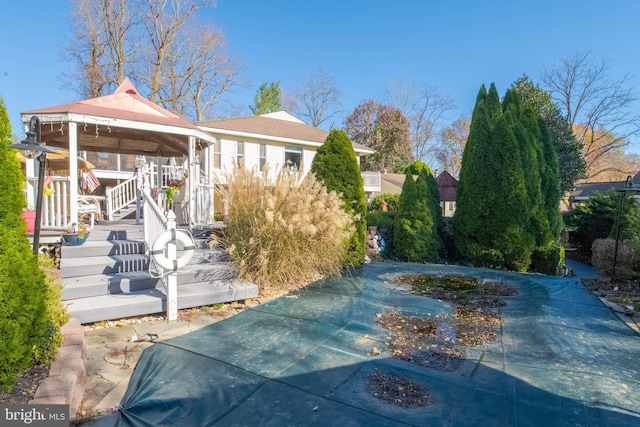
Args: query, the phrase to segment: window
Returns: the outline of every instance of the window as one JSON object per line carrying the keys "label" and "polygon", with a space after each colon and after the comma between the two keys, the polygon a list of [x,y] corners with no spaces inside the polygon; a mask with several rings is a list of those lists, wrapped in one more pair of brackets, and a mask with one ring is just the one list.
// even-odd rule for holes
{"label": "window", "polygon": [[302,148],[294,146],[285,146],[285,156],[284,161],[283,168],[289,168],[297,170],[300,166],[302,161]]}
{"label": "window", "polygon": [[216,169],[221,169],[221,140],[218,138],[216,138],[213,148],[213,168]]}
{"label": "window", "polygon": [[237,158],[237,166],[239,167],[243,167],[244,163],[245,148],[245,144],[244,141],[237,141],[237,154],[236,152]]}
{"label": "window", "polygon": [[262,171],[267,162],[267,151],[266,144],[260,144],[260,161],[259,165],[260,171]]}

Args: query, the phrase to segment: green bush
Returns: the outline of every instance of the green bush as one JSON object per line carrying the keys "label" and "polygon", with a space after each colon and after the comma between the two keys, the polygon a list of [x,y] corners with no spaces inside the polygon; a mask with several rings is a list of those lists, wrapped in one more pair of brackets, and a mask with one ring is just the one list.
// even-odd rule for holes
{"label": "green bush", "polygon": [[387,211],[394,212],[398,210],[400,199],[400,194],[383,193],[373,197],[369,203],[368,210],[382,210],[382,200],[386,201],[387,205]]}
{"label": "green bush", "polygon": [[443,217],[440,222],[439,229],[439,233],[442,243],[440,255],[441,258],[450,262],[454,262],[460,259],[460,255],[455,245],[454,236],[454,222],[452,217]]}
{"label": "green bush", "polygon": [[302,172],[289,176],[281,170],[275,180],[270,179],[268,167],[259,175],[255,169],[236,168],[225,175],[226,185],[224,196],[229,211],[225,217],[227,228],[223,236],[217,238],[216,242],[226,248],[232,261],[237,267],[242,277],[258,285],[262,294],[269,295],[289,291],[305,285],[323,275],[340,275],[346,249],[344,243],[353,233],[352,217],[342,209],[343,203],[335,191],[329,192],[311,173],[302,179]]}
{"label": "green bush", "polygon": [[368,226],[375,226],[379,229],[389,229],[393,228],[396,215],[396,212],[389,211],[385,212],[377,210],[373,211],[368,211],[367,215],[366,220]]}
{"label": "green bush", "polygon": [[364,190],[364,184],[357,158],[351,142],[344,130],[332,129],[322,146],[318,148],[311,166],[311,171],[318,180],[322,182],[328,191],[334,191],[342,197],[344,211],[353,217],[353,233],[349,239],[344,242],[347,248],[343,262],[345,267],[354,267],[363,264],[365,259],[366,221],[367,205]]}
{"label": "green bush", "polygon": [[[434,262],[437,258],[440,247],[440,242],[437,232],[438,223],[435,215],[432,210],[433,204],[431,198],[435,196],[429,189],[427,172],[420,171],[417,181],[413,181],[413,176],[408,172],[406,176],[401,195],[399,208],[394,227],[394,235],[393,242],[396,255],[400,260],[414,262]],[[437,215],[439,219],[439,206]]]}
{"label": "green bush", "polygon": [[531,257],[531,261],[530,270],[534,272],[550,275],[558,276],[562,274],[564,266],[564,249],[562,246],[554,245],[548,245],[550,246],[535,249]]}
{"label": "green bush", "polygon": [[40,346],[33,349],[33,358],[35,363],[40,364],[48,364],[53,361],[63,340],[61,332],[61,327],[69,321],[70,317],[62,303],[62,294],[63,285],[58,270],[55,266],[52,259],[46,255],[39,255],[39,261],[40,267],[44,270],[45,276],[45,281],[44,285],[46,292],[46,311],[47,323],[45,328],[44,339]]}
{"label": "green bush", "polygon": [[55,353],[59,340],[56,336],[59,326],[53,323],[53,306],[61,307],[60,299],[51,294],[44,273],[40,268],[27,238],[25,223],[20,217],[25,200],[22,190],[23,177],[15,150],[7,148],[11,141],[11,128],[4,105],[0,98],[0,179],[0,242],[0,250],[0,389],[7,390],[13,387],[15,380],[24,369],[35,363],[45,363],[51,359],[50,355]]}
{"label": "green bush", "polygon": [[[563,217],[569,233],[569,240],[576,248],[580,256],[589,261],[592,257],[592,246],[595,240],[610,237],[615,238],[617,229],[616,225],[619,212],[620,194],[613,191],[606,194],[595,194],[582,204],[573,209]],[[620,241],[638,242],[640,238],[640,209],[636,200],[631,197],[625,197],[621,214]]]}

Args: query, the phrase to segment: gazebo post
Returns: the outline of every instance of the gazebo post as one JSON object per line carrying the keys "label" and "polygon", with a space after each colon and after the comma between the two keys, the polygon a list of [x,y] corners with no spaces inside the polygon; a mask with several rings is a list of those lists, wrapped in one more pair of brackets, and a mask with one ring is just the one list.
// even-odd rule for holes
{"label": "gazebo post", "polygon": [[78,164],[77,160],[78,154],[77,122],[68,122],[69,128],[69,174],[70,216],[69,223],[78,223]]}

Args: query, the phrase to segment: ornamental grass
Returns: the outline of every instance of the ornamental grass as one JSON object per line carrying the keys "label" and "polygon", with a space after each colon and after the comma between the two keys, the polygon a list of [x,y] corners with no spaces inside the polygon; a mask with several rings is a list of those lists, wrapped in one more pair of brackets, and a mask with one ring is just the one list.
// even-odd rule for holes
{"label": "ornamental grass", "polygon": [[311,173],[304,176],[299,172],[281,170],[274,174],[266,168],[260,173],[255,168],[250,170],[236,167],[230,172],[225,172],[226,186],[223,193],[227,209],[225,220],[227,227],[225,233],[215,241],[224,247],[239,271],[241,277],[258,285],[262,295],[274,295],[299,288],[323,276],[340,276],[342,268],[342,263],[345,253],[345,241],[353,232],[353,224],[351,216],[342,210],[342,199],[333,191],[329,192]]}

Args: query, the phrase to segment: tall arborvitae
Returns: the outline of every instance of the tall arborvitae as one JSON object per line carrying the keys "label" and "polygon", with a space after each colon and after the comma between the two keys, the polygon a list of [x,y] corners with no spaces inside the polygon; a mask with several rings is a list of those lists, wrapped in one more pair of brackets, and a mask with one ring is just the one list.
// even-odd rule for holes
{"label": "tall arborvitae", "polygon": [[433,213],[431,212],[430,191],[427,185],[425,170],[421,170],[415,182],[410,170],[407,171],[400,199],[399,207],[394,228],[394,246],[398,257],[404,261],[419,262],[435,261],[440,247]]}
{"label": "tall arborvitae", "polygon": [[454,239],[456,247],[462,256],[470,259],[480,245],[480,237],[475,231],[480,227],[480,223],[486,219],[488,213],[481,210],[480,199],[473,195],[478,191],[486,195],[490,190],[484,173],[482,173],[483,149],[490,137],[491,128],[486,105],[486,88],[482,86],[479,93],[473,114],[466,146],[463,155],[456,197],[456,211],[454,217]]}
{"label": "tall arborvitae", "polygon": [[544,171],[542,175],[541,188],[543,196],[543,203],[548,219],[553,240],[553,244],[557,242],[564,225],[562,219],[559,209],[559,205],[562,195],[561,189],[562,181],[560,174],[557,154],[549,131],[545,121],[541,117],[538,123],[540,131],[542,146],[542,150],[544,161]]}
{"label": "tall arborvitae", "polygon": [[519,145],[523,172],[526,178],[525,182],[527,197],[526,207],[528,215],[528,220],[524,227],[537,247],[542,241],[546,242],[550,233],[547,217],[542,205],[541,180],[541,173],[544,168],[544,162],[538,128],[537,118],[529,105],[522,106],[518,93],[513,89],[509,89],[505,95],[503,102],[503,108],[510,117],[510,123]]}
{"label": "tall arborvitae", "polygon": [[523,271],[528,267],[533,246],[530,236],[525,229],[528,222],[527,197],[519,145],[511,126],[513,116],[502,114],[502,106],[496,102],[497,92],[493,84],[486,98],[479,95],[472,119],[468,141],[474,149],[469,154],[465,153],[460,175],[462,187],[458,187],[456,214],[454,218],[454,234],[456,245],[462,255],[476,265]]}
{"label": "tall arborvitae", "polygon": [[516,89],[508,90],[501,105],[496,90],[493,84],[486,96],[482,87],[473,115],[468,141],[473,150],[464,153],[457,198],[457,207],[454,219],[454,234],[456,246],[462,255],[474,264],[522,271],[530,267],[537,271],[554,273],[561,257],[556,244],[562,223],[558,211],[560,191],[557,158],[546,128],[541,118],[528,103],[523,104]]}
{"label": "tall arborvitae", "polygon": [[311,166],[311,171],[319,181],[323,181],[329,191],[333,190],[342,195],[344,210],[354,216],[355,231],[348,243],[348,256],[345,262],[345,266],[357,266],[363,264],[365,259],[366,215],[366,202],[363,179],[352,144],[346,133],[342,130],[333,129],[327,137],[324,143],[317,151]]}
{"label": "tall arborvitae", "polygon": [[43,272],[39,269],[36,258],[32,252],[26,234],[24,221],[20,217],[25,200],[22,190],[22,176],[15,150],[8,147],[11,142],[11,128],[4,102],[0,98],[0,176],[0,239],[1,243],[0,248],[0,355],[0,389],[11,388],[17,374],[33,362],[34,352],[43,346],[47,326],[46,291]]}

